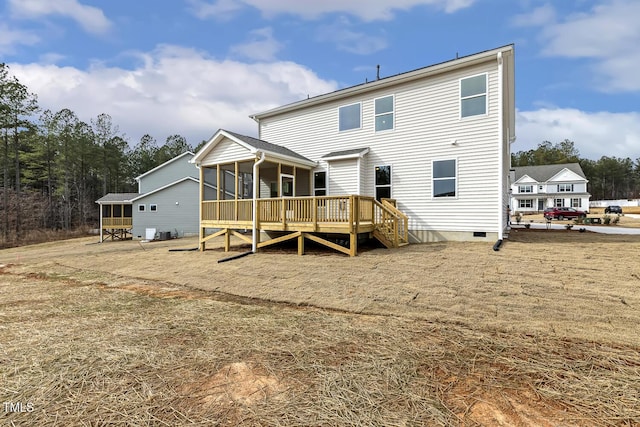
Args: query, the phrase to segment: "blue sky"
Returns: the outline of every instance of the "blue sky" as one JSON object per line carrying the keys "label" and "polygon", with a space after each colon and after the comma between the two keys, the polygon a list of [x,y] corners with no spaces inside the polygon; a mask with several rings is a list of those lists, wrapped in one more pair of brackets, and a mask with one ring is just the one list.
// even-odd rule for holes
{"label": "blue sky", "polygon": [[640,0],[307,0],[108,0],[1,0],[0,5],[0,60],[39,97],[40,106],[55,111],[69,107],[86,123],[101,113],[108,113],[133,146],[146,132],[162,143],[170,134],[182,134],[193,146],[210,137],[219,127],[255,136],[258,126],[247,116],[283,104],[374,79],[378,63],[383,77],[512,43],[516,49],[517,140],[512,147],[513,152],[534,148],[545,139],[555,143],[567,138],[574,141],[581,157],[595,159],[605,156],[640,158],[640,7]]}

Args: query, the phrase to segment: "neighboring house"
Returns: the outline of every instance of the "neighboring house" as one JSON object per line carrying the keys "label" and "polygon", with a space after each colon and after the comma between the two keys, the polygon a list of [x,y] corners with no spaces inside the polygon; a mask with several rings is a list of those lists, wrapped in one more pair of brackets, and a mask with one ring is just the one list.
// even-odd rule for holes
{"label": "neighboring house", "polygon": [[[107,237],[116,238],[126,238],[130,237],[151,239],[160,237],[192,235],[198,235],[199,213],[198,203],[200,187],[198,169],[190,161],[195,153],[186,152],[135,178],[138,184],[138,193],[110,193],[95,202],[100,205],[100,218],[101,242]],[[215,194],[215,187],[205,183],[204,189],[210,196]]]}
{"label": "neighboring house", "polygon": [[[349,247],[344,252],[355,256],[358,238],[365,234],[374,235],[391,248],[404,241],[425,242],[445,240],[470,240],[493,241],[502,237],[509,224],[507,220],[510,160],[510,144],[515,140],[514,47],[510,45],[351,87],[300,101],[251,116],[258,124],[258,139],[222,130],[218,131],[192,159],[204,171],[235,170],[256,184],[250,195],[237,195],[233,204],[202,199],[201,244],[220,232],[206,237],[206,228],[222,228],[226,234],[242,229],[289,232],[292,239],[297,236],[302,253],[304,237],[318,242],[320,234],[348,234]],[[253,239],[254,249],[270,243]],[[228,209],[233,218],[220,213]],[[327,245],[330,239],[322,237]]]}
{"label": "neighboring house", "polygon": [[582,169],[578,163],[517,167],[513,168],[513,173],[511,189],[511,204],[513,213],[519,212],[524,213],[541,212],[550,207],[571,207],[588,212],[590,195],[587,191],[587,185],[588,181]]}

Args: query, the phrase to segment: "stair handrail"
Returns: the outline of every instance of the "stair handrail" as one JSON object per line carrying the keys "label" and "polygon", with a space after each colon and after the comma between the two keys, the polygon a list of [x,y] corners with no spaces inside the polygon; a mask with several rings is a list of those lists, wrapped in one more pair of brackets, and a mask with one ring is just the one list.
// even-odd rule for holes
{"label": "stair handrail", "polygon": [[398,209],[396,205],[389,200],[385,199],[382,199],[381,204],[390,211],[397,217],[398,221],[401,221],[402,227],[402,236],[401,241],[408,243],[408,216],[403,212]]}

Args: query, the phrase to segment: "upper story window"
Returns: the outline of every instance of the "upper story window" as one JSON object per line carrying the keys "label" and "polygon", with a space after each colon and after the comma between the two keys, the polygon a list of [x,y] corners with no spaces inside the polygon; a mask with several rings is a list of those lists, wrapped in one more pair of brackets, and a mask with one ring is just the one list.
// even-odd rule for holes
{"label": "upper story window", "polygon": [[485,115],[487,112],[487,74],[481,74],[479,75],[466,78],[460,80],[460,104],[461,118],[479,115]]}
{"label": "upper story window", "polygon": [[157,204],[150,204],[149,206],[149,210],[152,212],[157,212]]}
{"label": "upper story window", "polygon": [[326,196],[326,171],[314,172],[314,196]]}
{"label": "upper story window", "polygon": [[558,184],[558,192],[573,192],[573,184]]}
{"label": "upper story window", "polygon": [[433,197],[456,197],[456,178],[457,174],[456,165],[456,160],[444,160],[442,161],[433,161]]}
{"label": "upper story window", "polygon": [[394,95],[384,97],[375,99],[374,103],[375,105],[375,131],[389,130],[394,128]]}
{"label": "upper story window", "polygon": [[355,103],[353,104],[344,106],[339,108],[339,131],[344,131],[361,128],[361,103]]}
{"label": "upper story window", "polygon": [[142,204],[138,205],[138,211],[140,212],[144,212],[146,209],[146,205]]}
{"label": "upper story window", "polygon": [[518,192],[521,193],[532,193],[533,191],[533,186],[531,185],[520,185],[518,188]]}

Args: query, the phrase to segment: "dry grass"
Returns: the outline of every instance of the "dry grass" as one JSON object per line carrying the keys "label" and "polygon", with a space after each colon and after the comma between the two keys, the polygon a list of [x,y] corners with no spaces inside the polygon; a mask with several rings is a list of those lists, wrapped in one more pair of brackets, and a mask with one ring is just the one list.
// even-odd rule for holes
{"label": "dry grass", "polygon": [[152,243],[120,242],[92,245],[85,239],[1,251],[3,265],[0,281],[0,400],[33,403],[33,413],[4,413],[3,422],[18,425],[354,425],[399,425],[640,426],[640,340],[636,331],[639,323],[640,237],[523,230],[513,234],[499,253],[486,244],[446,244],[414,245],[395,251],[372,249],[353,259],[319,250],[301,258],[282,248],[219,264],[224,252],[167,252],[168,248],[194,246],[191,240]]}

